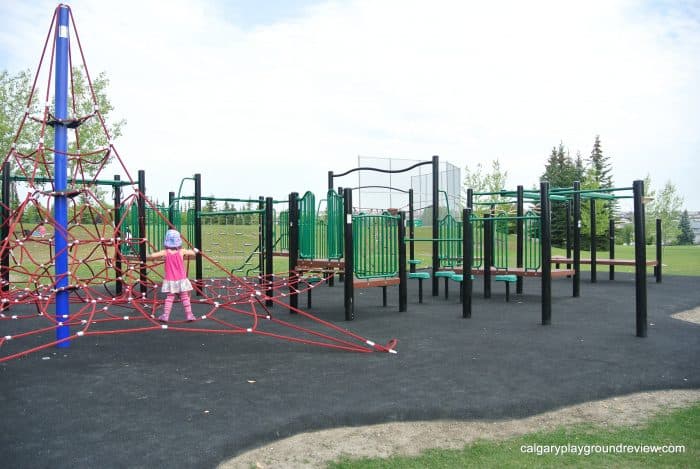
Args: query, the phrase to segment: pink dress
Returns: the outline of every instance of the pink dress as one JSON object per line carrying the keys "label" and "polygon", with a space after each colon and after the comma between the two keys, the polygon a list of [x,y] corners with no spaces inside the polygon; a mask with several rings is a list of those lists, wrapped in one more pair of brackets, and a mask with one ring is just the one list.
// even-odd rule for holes
{"label": "pink dress", "polygon": [[166,249],[165,264],[165,278],[164,278],[161,291],[165,293],[180,293],[194,290],[187,276],[184,265],[183,256],[179,250],[174,250]]}

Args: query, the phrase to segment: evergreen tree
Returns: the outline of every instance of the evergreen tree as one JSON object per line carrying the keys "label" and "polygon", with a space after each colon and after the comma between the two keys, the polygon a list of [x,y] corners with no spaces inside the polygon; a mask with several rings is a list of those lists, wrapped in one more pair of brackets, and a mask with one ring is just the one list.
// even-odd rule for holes
{"label": "evergreen tree", "polygon": [[[550,183],[550,188],[567,188],[572,186],[577,174],[577,169],[568,152],[561,141],[558,147],[553,147],[545,168],[542,179]],[[564,246],[566,238],[566,208],[564,204],[558,203],[554,203],[551,207],[552,211],[551,218],[551,236],[553,245],[560,246]]]}
{"label": "evergreen tree", "polygon": [[679,224],[679,233],[677,239],[678,244],[683,245],[690,245],[694,244],[694,240],[695,236],[690,223],[689,215],[687,210],[684,210],[681,216]]}
{"label": "evergreen tree", "polygon": [[[600,136],[596,135],[591,155],[588,161],[588,177],[590,181],[591,188],[600,189],[606,189],[613,188],[612,169],[609,157],[603,154],[602,146]],[[597,202],[597,221],[600,220],[601,225],[598,226],[599,234],[607,234],[608,226],[608,219],[616,217],[617,212],[619,212],[619,205],[616,200],[611,200]]]}

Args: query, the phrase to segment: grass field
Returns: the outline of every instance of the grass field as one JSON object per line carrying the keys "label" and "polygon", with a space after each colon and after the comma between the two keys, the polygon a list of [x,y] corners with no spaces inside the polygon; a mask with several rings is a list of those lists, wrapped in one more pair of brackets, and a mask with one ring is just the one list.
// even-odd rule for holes
{"label": "grass field", "polygon": [[[463,450],[429,450],[416,457],[395,457],[384,459],[362,459],[354,460],[344,459],[328,464],[332,469],[366,469],[455,468],[488,467],[500,468],[521,467],[600,467],[633,468],[645,467],[654,468],[700,468],[700,404],[690,408],[655,417],[644,426],[634,427],[603,428],[588,426],[577,426],[530,434],[517,438],[500,441],[481,441],[468,445]],[[650,454],[622,449],[622,445],[635,447],[654,446],[673,446],[664,449],[670,452]],[[557,454],[545,453],[544,447],[567,447],[578,446],[583,454]]]}
{"label": "grass field", "polygon": [[[257,253],[259,248],[258,225],[205,225],[202,231],[204,253],[222,266],[224,270],[208,262],[203,263],[204,277],[223,276],[225,271],[241,275],[257,275],[259,262]],[[51,246],[48,240],[51,235],[50,231],[45,239],[30,238],[25,244],[27,254],[23,256],[21,250],[16,249],[12,252],[16,259],[11,259],[11,281],[20,283],[27,280],[30,273],[43,270],[51,273],[50,266],[45,266],[52,254]],[[664,275],[700,275],[700,245],[692,246],[664,246],[662,255]],[[77,265],[71,265],[71,271],[77,272],[77,278],[87,280],[104,271],[104,259],[101,253],[93,254],[88,260],[84,259]],[[429,268],[432,261],[432,247],[430,242],[419,241],[415,243],[416,258],[422,261],[419,267]],[[634,246],[616,246],[616,258],[634,259]],[[288,272],[288,257],[274,257],[274,272]],[[509,264],[515,265],[515,236],[509,236]],[[415,234],[416,238],[431,238],[431,227],[418,227]],[[656,259],[655,246],[647,246],[647,259]],[[87,243],[81,243],[76,249],[86,253],[92,251]],[[616,266],[616,272],[633,272],[633,268]],[[552,255],[565,255],[564,249],[553,248]],[[189,265],[190,276],[195,276],[195,264],[191,261]],[[113,248],[108,248],[107,253],[111,258],[114,254]],[[599,272],[607,272],[607,266],[599,266]],[[607,257],[607,251],[597,253],[599,257]],[[591,270],[589,265],[581,265],[582,270]],[[582,251],[582,258],[590,257],[588,252]],[[104,236],[109,237],[110,233],[105,232]],[[90,238],[85,234],[84,239]]]}

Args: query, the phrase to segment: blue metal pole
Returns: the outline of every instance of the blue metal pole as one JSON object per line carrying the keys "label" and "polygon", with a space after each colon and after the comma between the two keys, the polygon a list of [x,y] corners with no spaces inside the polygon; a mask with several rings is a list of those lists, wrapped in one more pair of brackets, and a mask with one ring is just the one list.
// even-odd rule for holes
{"label": "blue metal pole", "polygon": [[[67,118],[68,71],[68,57],[69,39],[68,35],[69,19],[69,11],[67,5],[60,5],[59,9],[56,40],[55,93],[55,106],[54,115],[58,121],[55,126],[55,148],[54,187],[55,193],[54,214],[56,222],[55,237],[55,244],[56,260],[55,264],[56,284],[58,291],[56,295],[56,319],[60,323],[68,320],[70,314],[68,285],[67,198],[65,194],[67,187],[67,127],[59,121]],[[70,334],[70,326],[62,325],[56,329],[56,340],[66,339]],[[69,347],[69,341],[65,341],[56,345],[61,348]]]}

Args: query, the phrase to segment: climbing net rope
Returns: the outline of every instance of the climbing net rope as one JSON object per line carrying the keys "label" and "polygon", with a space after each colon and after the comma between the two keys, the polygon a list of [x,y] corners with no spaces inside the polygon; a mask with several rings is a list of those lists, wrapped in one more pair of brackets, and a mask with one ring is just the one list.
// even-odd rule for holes
{"label": "climbing net rope", "polygon": [[[153,331],[229,334],[252,334],[304,344],[354,352],[394,352],[395,340],[382,345],[287,304],[289,294],[302,294],[323,284],[328,278],[311,281],[289,273],[272,276],[238,277],[205,253],[199,253],[213,274],[200,282],[194,281],[193,307],[198,320],[194,322],[174,321],[163,325],[156,319],[164,304],[164,297],[159,292],[163,277],[163,262],[144,263],[139,256],[128,254],[161,249],[145,237],[125,236],[126,216],[133,205],[142,202],[153,210],[158,209],[138,187],[115,147],[100,109],[71,12],[72,30],[90,91],[92,113],[58,122],[49,110],[50,78],[48,74],[43,110],[39,116],[31,116],[38,91],[37,83],[52,35],[55,31],[56,8],[24,113],[21,119],[10,150],[3,160],[3,169],[14,174],[13,185],[27,190],[23,198],[18,189],[1,203],[3,241],[0,245],[0,363],[83,337]],[[65,124],[73,133],[70,150],[65,152],[70,170],[68,189],[57,193],[52,174],[56,152],[46,127]],[[126,177],[119,185],[125,192],[119,211],[104,201],[98,177],[109,163],[117,164]],[[103,144],[92,148],[83,148],[80,128],[91,123],[101,130]],[[66,196],[69,202],[67,226],[60,226],[52,214],[56,196]],[[56,296],[59,291],[69,291],[70,312],[62,317],[56,317]],[[67,255],[68,271],[56,274],[56,263],[59,255]],[[56,253],[55,238],[58,232],[67,240],[66,248]],[[71,334],[61,339],[55,339],[56,328],[70,326]],[[72,91],[72,115],[78,116],[80,107]],[[59,277],[68,276],[68,286],[57,287]],[[53,66],[54,52],[52,48],[49,69]],[[74,82],[71,56],[71,91]],[[183,247],[193,247],[185,238]],[[2,186],[7,186],[10,178],[5,177]],[[10,194],[9,187],[3,188],[3,194]]]}

